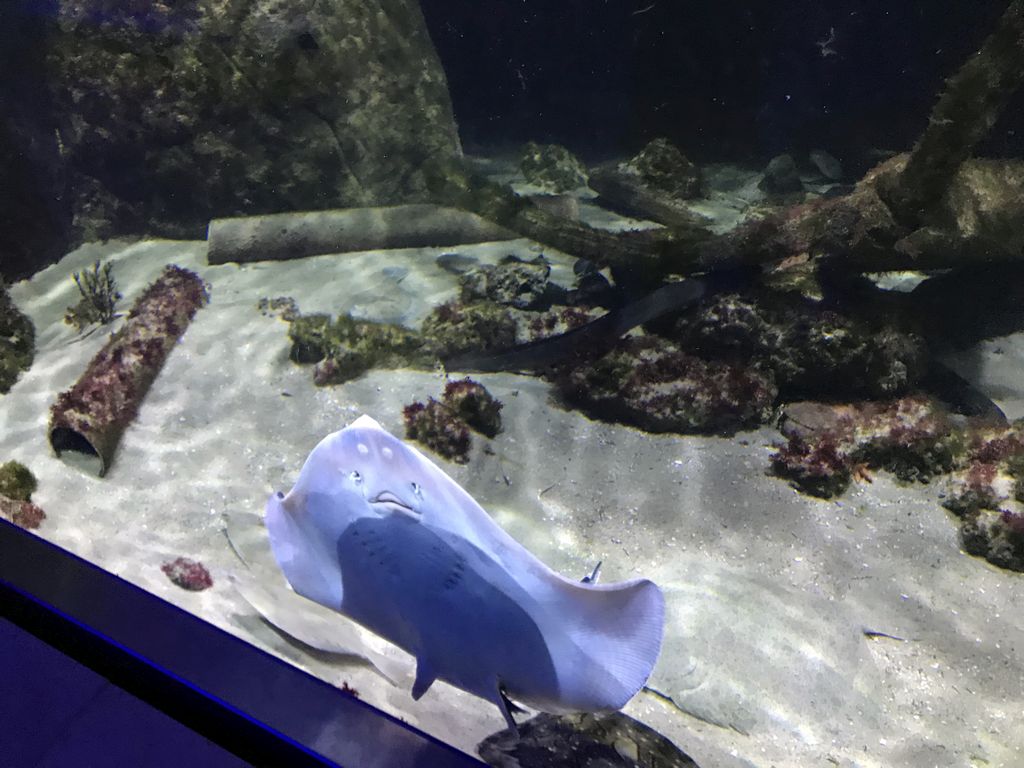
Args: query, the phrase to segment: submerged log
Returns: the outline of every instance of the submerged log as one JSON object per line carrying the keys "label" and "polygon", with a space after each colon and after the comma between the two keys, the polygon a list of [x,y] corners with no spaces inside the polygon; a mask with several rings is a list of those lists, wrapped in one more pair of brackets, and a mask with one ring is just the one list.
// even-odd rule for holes
{"label": "submerged log", "polygon": [[104,476],[112,463],[118,442],[127,426],[134,420],[142,401],[171,351],[197,311],[208,300],[202,280],[193,272],[171,264],[136,302],[122,327],[96,355],[73,387],[60,394],[51,411],[48,433],[51,445],[58,456],[68,450],[97,456],[99,460],[98,475]]}
{"label": "submerged log", "polygon": [[209,224],[207,261],[212,265],[232,262],[245,263],[264,260],[287,260],[325,254],[384,249],[439,247],[513,239],[516,234],[473,213],[448,207],[426,204],[403,205],[275,214],[262,216],[215,219]]}
{"label": "submerged log", "polygon": [[472,173],[455,159],[444,162],[431,161],[424,169],[429,190],[440,203],[471,211],[504,227],[565,253],[590,260],[599,265],[627,271],[653,282],[669,271],[666,267],[678,254],[688,252],[711,236],[703,227],[679,227],[616,233],[598,229],[548,213],[527,199],[516,196],[510,189]]}
{"label": "submerged log", "polygon": [[979,142],[984,139],[1024,80],[1024,0],[1013,0],[979,51],[970,57],[955,75],[948,80],[947,88],[933,109],[928,125],[916,144],[907,163],[897,176],[885,181],[882,186],[883,197],[898,217],[913,226],[928,222],[931,212],[944,196],[963,162],[969,157]]}
{"label": "submerged log", "polygon": [[624,211],[627,215],[640,216],[670,227],[700,228],[708,224],[707,219],[691,209],[683,198],[669,192],[655,188],[637,174],[624,169],[617,163],[592,168],[589,174],[589,186],[601,196],[599,202],[605,202],[611,208]]}

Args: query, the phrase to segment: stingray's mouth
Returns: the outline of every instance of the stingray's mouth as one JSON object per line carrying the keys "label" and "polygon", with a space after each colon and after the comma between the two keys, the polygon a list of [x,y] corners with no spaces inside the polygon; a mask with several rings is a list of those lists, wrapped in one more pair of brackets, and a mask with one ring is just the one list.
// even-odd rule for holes
{"label": "stingray's mouth", "polygon": [[369,499],[369,503],[376,508],[382,508],[390,512],[403,514],[415,520],[421,519],[421,513],[415,510],[404,502],[400,497],[389,491],[384,491]]}

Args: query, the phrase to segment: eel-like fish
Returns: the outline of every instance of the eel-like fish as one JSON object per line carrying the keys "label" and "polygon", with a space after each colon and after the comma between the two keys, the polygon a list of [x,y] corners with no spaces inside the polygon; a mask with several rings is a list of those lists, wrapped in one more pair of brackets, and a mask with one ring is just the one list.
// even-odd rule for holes
{"label": "eel-like fish", "polygon": [[641,298],[612,311],[580,327],[560,335],[526,343],[504,351],[471,353],[456,356],[443,360],[448,370],[489,372],[542,369],[574,359],[580,355],[606,349],[629,330],[671,311],[681,311],[701,298],[706,290],[705,280],[689,278],[664,285]]}
{"label": "eel-like fish", "polygon": [[438,678],[498,705],[510,728],[517,728],[510,711],[510,698],[550,713],[619,710],[646,682],[660,651],[664,619],[664,600],[660,589],[650,580],[636,579],[610,585],[576,581],[558,575],[499,527],[465,490],[416,449],[383,430],[376,421],[364,415],[348,427],[325,437],[312,451],[290,493],[271,495],[264,516],[275,558],[296,593],[342,613],[415,656],[418,665],[411,695],[418,700]]}

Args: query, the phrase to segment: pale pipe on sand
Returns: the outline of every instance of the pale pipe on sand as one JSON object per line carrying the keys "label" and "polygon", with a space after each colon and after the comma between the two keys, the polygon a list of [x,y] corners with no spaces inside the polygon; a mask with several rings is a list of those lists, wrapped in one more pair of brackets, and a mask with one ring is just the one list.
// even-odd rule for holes
{"label": "pale pipe on sand", "polygon": [[286,213],[257,216],[216,219],[208,224],[208,264],[243,263],[266,260],[288,260],[317,255],[373,250],[453,246],[465,244],[514,239],[519,236],[473,213],[453,208],[429,204],[408,204],[403,205]]}
{"label": "pale pipe on sand", "polygon": [[375,420],[363,415],[348,427],[327,436],[311,451],[291,492],[271,495],[264,518],[275,557],[292,588],[300,595],[342,613],[413,655],[418,665],[411,695],[418,700],[438,678],[497,705],[512,729],[517,728],[510,711],[510,699],[552,713],[618,710],[643,687],[659,655],[664,626],[664,600],[660,589],[646,578],[605,585],[571,580],[554,572],[503,530],[465,490],[416,449],[382,429]]}

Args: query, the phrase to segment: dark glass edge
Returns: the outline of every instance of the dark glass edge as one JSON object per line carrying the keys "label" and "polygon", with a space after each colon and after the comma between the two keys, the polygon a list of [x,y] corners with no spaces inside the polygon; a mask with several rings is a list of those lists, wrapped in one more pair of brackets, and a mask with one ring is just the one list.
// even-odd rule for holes
{"label": "dark glass edge", "polygon": [[259,766],[342,766],[346,768],[460,768],[485,764],[154,595],[6,521],[0,519],[0,615],[140,699],[249,763]]}

